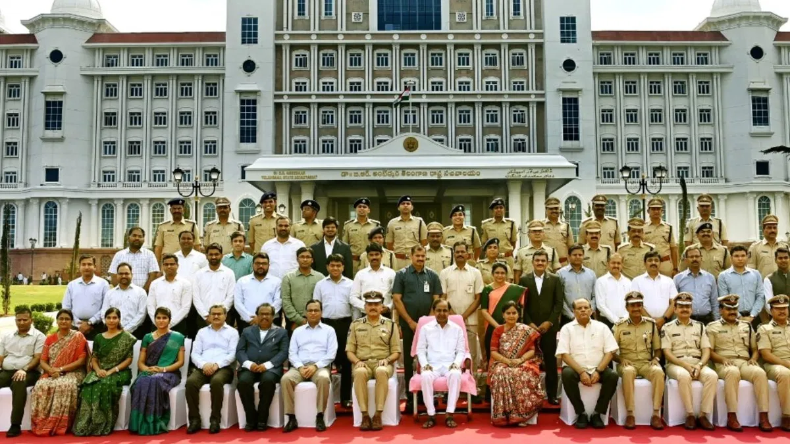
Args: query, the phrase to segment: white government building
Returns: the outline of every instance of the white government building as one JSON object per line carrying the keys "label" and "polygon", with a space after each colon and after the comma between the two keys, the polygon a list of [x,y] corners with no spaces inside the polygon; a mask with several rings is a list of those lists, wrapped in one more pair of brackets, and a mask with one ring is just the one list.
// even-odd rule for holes
{"label": "white government building", "polygon": [[[788,163],[784,155],[762,155],[763,148],[790,144],[790,32],[778,32],[787,20],[761,8],[758,0],[714,0],[710,14],[692,31],[590,31],[590,0],[227,0],[227,33],[123,33],[102,12],[99,0],[55,0],[50,11],[22,21],[29,34],[9,34],[0,20],[0,171],[0,199],[12,213],[14,249],[29,249],[28,238],[38,239],[37,248],[71,248],[78,211],[84,215],[81,242],[84,248],[121,248],[124,228],[141,224],[152,239],[156,224],[170,217],[164,203],[177,195],[172,171],[180,166],[187,182],[199,177],[210,191],[209,170],[222,170],[215,195],[231,198],[234,215],[246,222],[254,213],[262,190],[277,190],[281,210],[298,218],[300,201],[313,197],[323,206],[320,215],[347,219],[358,196],[372,198],[374,219],[395,217],[398,196],[411,193],[420,216],[448,223],[451,206],[466,203],[471,223],[479,225],[495,195],[507,198],[510,216],[521,223],[544,215],[543,200],[551,194],[563,202],[566,217],[576,229],[595,193],[609,195],[608,213],[624,224],[640,207],[639,196],[629,196],[620,179],[620,167],[631,166],[633,176],[650,175],[659,164],[669,172],[661,194],[667,201],[666,219],[678,226],[681,176],[686,178],[691,199],[704,192],[714,195],[716,216],[726,218],[731,241],[744,242],[760,237],[759,220],[770,212],[780,216],[780,234],[788,231]],[[214,217],[213,198],[202,198],[192,212],[203,225]],[[412,100],[394,108],[392,102],[410,84]]]}

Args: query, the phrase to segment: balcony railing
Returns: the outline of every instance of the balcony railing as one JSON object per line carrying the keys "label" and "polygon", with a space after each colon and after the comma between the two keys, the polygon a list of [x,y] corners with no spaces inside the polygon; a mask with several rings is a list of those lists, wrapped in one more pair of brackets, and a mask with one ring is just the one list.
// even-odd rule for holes
{"label": "balcony railing", "polygon": [[[175,182],[169,181],[171,182],[122,182],[100,183],[92,183],[90,188],[99,189],[121,189],[152,188],[174,190],[176,187]],[[0,184],[0,189],[7,188],[16,188],[19,184]],[[209,189],[213,186],[211,182],[200,182],[201,187],[205,189]],[[216,190],[221,192],[223,189],[223,182],[221,181],[217,183]],[[182,190],[186,189],[187,185],[182,183]]]}
{"label": "balcony railing", "polygon": [[20,188],[20,185],[22,184],[16,183],[0,183],[0,189],[15,189]]}
{"label": "balcony railing", "polygon": [[[722,184],[726,183],[726,180],[722,178],[686,178],[685,180],[688,185],[709,185]],[[596,181],[598,185],[620,185],[623,183],[621,179],[614,179],[600,178]],[[664,185],[669,186],[680,185],[680,178],[670,178],[663,181]]]}

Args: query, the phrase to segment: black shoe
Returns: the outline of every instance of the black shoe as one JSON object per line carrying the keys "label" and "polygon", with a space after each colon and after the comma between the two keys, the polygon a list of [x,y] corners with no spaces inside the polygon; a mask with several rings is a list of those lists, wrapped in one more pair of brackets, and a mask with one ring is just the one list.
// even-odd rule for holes
{"label": "black shoe", "polygon": [[220,424],[217,422],[212,422],[210,423],[209,432],[211,434],[216,434],[220,432]]}
{"label": "black shoe", "polygon": [[596,413],[594,414],[593,414],[590,420],[590,424],[593,428],[597,429],[601,429],[605,428],[605,425],[602,419],[600,414]]}
{"label": "black shoe", "polygon": [[549,397],[548,400],[547,400],[550,405],[556,406],[560,404],[559,399],[555,397]]}
{"label": "black shoe", "polygon": [[259,422],[257,425],[257,430],[260,431],[265,431],[269,428],[266,422]]}
{"label": "black shoe", "polygon": [[186,433],[189,434],[194,434],[200,431],[201,427],[201,425],[200,420],[190,420],[189,423]]}
{"label": "black shoe", "polygon": [[6,438],[11,438],[16,437],[21,435],[21,429],[20,425],[11,425],[9,429],[6,434]]}
{"label": "black shoe", "polygon": [[323,415],[317,415],[316,420],[316,431],[321,432],[325,431],[326,430],[326,426],[324,420]]}
{"label": "black shoe", "polygon": [[578,429],[585,429],[589,426],[589,421],[588,417],[585,413],[581,413],[583,414],[578,415],[576,423],[575,422],[575,427]]}
{"label": "black shoe", "polygon": [[347,401],[342,401],[341,404],[343,408],[348,409],[352,408],[352,401],[350,400],[345,400]]}
{"label": "black shoe", "polygon": [[298,428],[298,424],[296,419],[295,416],[289,416],[289,419],[283,430],[284,433],[288,433],[293,431],[297,429]]}
{"label": "black shoe", "polygon": [[245,432],[252,432],[256,430],[256,424],[252,423],[246,423],[244,427]]}

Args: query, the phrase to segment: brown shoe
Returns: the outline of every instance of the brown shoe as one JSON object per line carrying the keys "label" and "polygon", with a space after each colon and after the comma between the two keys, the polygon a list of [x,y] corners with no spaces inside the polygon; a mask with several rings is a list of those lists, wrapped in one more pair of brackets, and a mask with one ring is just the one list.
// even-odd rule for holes
{"label": "brown shoe", "polygon": [[727,417],[727,423],[726,427],[730,430],[736,432],[742,432],[743,430],[737,418],[737,414],[733,412],[728,412]]}
{"label": "brown shoe", "polygon": [[786,431],[790,432],[790,416],[783,416],[782,418],[781,425],[781,430]]}
{"label": "brown shoe", "polygon": [[362,421],[360,428],[360,431],[370,431],[372,426],[371,419],[369,415],[364,415]]}
{"label": "brown shoe", "polygon": [[684,426],[686,430],[695,430],[696,426],[696,418],[692,415],[687,415],[686,420]]}
{"label": "brown shoe", "polygon": [[699,424],[702,429],[704,430],[711,431],[715,429],[713,425],[709,420],[706,414],[702,413],[701,413],[698,419]]}
{"label": "brown shoe", "polygon": [[383,429],[382,425],[381,412],[377,412],[372,419],[372,423],[371,430],[374,431],[379,431]]}
{"label": "brown shoe", "polygon": [[658,415],[654,415],[651,417],[650,426],[655,430],[663,430],[664,428],[662,420],[660,416]]}
{"label": "brown shoe", "polygon": [[772,432],[773,428],[769,420],[768,413],[766,412],[760,412],[759,415],[759,425],[758,423],[759,429],[763,432]]}
{"label": "brown shoe", "polygon": [[636,427],[635,421],[635,417],[632,415],[628,415],[625,421],[624,428],[628,430],[634,430]]}

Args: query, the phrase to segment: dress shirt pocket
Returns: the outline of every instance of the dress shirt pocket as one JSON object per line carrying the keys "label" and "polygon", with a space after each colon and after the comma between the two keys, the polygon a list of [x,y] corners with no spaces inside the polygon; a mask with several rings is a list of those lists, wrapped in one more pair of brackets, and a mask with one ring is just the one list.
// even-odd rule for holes
{"label": "dress shirt pocket", "polygon": [[635,351],[637,350],[637,345],[636,338],[633,332],[627,331],[620,332],[618,339],[620,349],[622,350]]}

